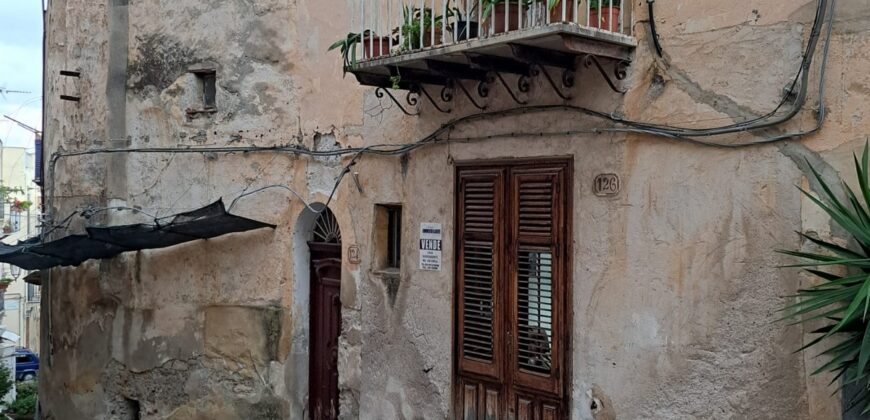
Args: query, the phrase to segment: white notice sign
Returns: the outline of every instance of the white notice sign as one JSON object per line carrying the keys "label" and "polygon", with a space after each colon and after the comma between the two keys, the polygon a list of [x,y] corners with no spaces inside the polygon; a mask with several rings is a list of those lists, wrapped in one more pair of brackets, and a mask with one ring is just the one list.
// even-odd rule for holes
{"label": "white notice sign", "polygon": [[442,259],[442,225],[439,223],[421,223],[419,250],[420,248],[420,256],[419,269],[429,271],[441,271]]}

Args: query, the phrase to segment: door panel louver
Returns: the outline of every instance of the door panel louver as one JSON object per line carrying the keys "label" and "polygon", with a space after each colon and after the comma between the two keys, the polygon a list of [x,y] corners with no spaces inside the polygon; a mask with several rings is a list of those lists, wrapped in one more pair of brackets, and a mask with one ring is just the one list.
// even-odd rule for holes
{"label": "door panel louver", "polygon": [[493,290],[493,267],[492,242],[466,241],[464,248],[463,263],[464,269],[463,333],[463,341],[462,346],[464,356],[492,362],[493,354],[493,305],[494,301]]}
{"label": "door panel louver", "polygon": [[517,360],[519,368],[538,373],[550,375],[552,366],[551,356],[553,327],[553,312],[552,253],[547,249],[524,248],[520,247],[517,272],[518,273],[517,292],[517,329],[518,349]]}
{"label": "door panel louver", "polygon": [[538,181],[528,181],[522,180],[519,186],[519,194],[518,229],[520,234],[535,235],[551,235],[553,228],[553,184],[550,180]]}
{"label": "door panel louver", "polygon": [[494,221],[494,204],[495,182],[490,182],[481,181],[477,182],[469,182],[465,184],[464,199],[464,224],[466,232],[473,232],[492,233]]}
{"label": "door panel louver", "polygon": [[495,250],[501,237],[498,231],[499,219],[503,204],[499,199],[503,193],[504,171],[491,171],[473,171],[460,179],[459,218],[461,222],[459,228],[460,235],[457,259],[459,263],[457,274],[459,280],[458,291],[459,345],[460,363],[464,370],[495,378],[501,370],[503,341],[497,333],[500,324],[500,315],[496,310],[499,305],[499,290],[497,286],[500,276],[499,257]]}

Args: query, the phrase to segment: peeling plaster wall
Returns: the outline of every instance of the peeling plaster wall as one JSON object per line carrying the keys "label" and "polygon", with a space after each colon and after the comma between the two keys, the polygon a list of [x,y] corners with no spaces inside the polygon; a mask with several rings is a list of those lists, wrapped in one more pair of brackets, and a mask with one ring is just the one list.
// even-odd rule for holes
{"label": "peeling plaster wall", "polygon": [[[639,135],[606,134],[498,139],[431,146],[401,158],[364,156],[356,167],[361,190],[347,177],[330,206],[341,224],[344,245],[361,247],[361,264],[344,263],[339,367],[342,418],[446,418],[451,414],[453,265],[453,162],[475,159],[570,156],[574,158],[572,390],[572,418],[763,418],[840,419],[841,403],[826,386],[828,378],[808,376],[822,361],[792,352],[808,339],[801,328],[771,323],[788,294],[811,280],[775,267],[787,261],[772,249],[804,247],[794,229],[835,237],[839,234],[793,186],[807,184],[807,158],[828,177],[850,176],[851,155],[869,134],[870,0],[839,1],[827,81],[829,114],[823,131],[799,141],[727,151]],[[47,17],[46,137],[47,153],[85,149],[299,144],[321,150],[421,139],[452,117],[474,112],[460,99],[449,117],[424,106],[420,118],[409,118],[342,73],[338,57],[325,49],[346,31],[345,1],[305,2],[270,0],[94,2],[51,0]],[[307,292],[305,235],[298,232],[303,204],[284,190],[270,190],[238,201],[234,213],[278,224],[277,230],[251,232],[52,271],[44,289],[41,399],[47,419],[264,419],[305,417]],[[645,1],[634,0],[638,47],[623,96],[611,93],[595,73],[580,72],[575,104],[655,123],[706,126],[725,124],[770,111],[794,76],[812,22],[814,1],[680,0],[655,3],[666,61],[655,62],[647,34]],[[286,154],[131,154],[113,156],[91,155],[59,159],[48,192],[55,223],[82,206],[124,205],[162,216],[201,206],[222,197],[228,205],[240,193],[271,184],[288,185],[312,202],[324,202],[346,159],[312,159]],[[374,273],[372,228],[376,203],[403,203],[403,269],[396,284]],[[458,128],[451,136],[462,137],[511,132],[607,127],[606,121],[556,111],[481,121]],[[420,222],[441,222],[447,232],[442,273],[416,271],[416,235]],[[197,78],[189,69],[211,67],[217,74],[217,112],[200,112]],[[618,196],[604,199],[591,194],[592,179],[599,173],[618,173],[624,186]],[[112,211],[89,220],[73,218],[70,233],[90,224],[147,221],[142,214]],[[770,133],[806,129],[814,124],[811,108]],[[554,103],[545,86],[534,85],[531,103]],[[504,92],[495,91],[490,109],[511,107]],[[60,77],[59,70],[81,70],[82,79]],[[58,100],[60,93],[82,96],[79,104]],[[810,87],[809,109],[818,101],[816,85]],[[748,134],[723,138],[732,142],[753,140]]]}

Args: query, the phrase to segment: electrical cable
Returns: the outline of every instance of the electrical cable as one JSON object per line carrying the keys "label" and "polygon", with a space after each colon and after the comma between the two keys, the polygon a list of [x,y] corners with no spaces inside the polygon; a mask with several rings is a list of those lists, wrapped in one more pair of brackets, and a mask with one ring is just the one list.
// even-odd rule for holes
{"label": "electrical cable", "polygon": [[278,188],[284,189],[290,192],[295,196],[301,201],[302,201],[306,208],[311,211],[317,213],[318,211],[313,208],[301,195],[294,190],[288,186],[280,184],[275,184],[266,186],[247,192],[243,193],[235,198],[231,203],[226,212],[230,212],[238,201],[239,200],[246,197],[269,189]]}
{"label": "electrical cable", "polygon": [[657,53],[659,57],[663,58],[663,52],[662,47],[659,40],[656,28],[656,24],[654,16],[654,4],[655,0],[647,0],[648,6],[649,22],[651,34],[651,38],[653,43],[654,48]]}
{"label": "electrical cable", "polygon": [[[816,127],[808,131],[784,134],[751,142],[737,143],[722,143],[701,140],[693,137],[715,136],[767,128],[791,120],[800,110],[807,99],[809,74],[826,15],[828,0],[819,0],[813,26],[802,61],[801,66],[791,85],[789,92],[774,110],[762,116],[743,122],[717,127],[699,129],[647,123],[623,119],[613,115],[583,107],[570,105],[550,105],[528,106],[471,114],[449,121],[428,135],[415,142],[402,144],[382,144],[326,151],[311,150],[300,146],[249,146],[192,148],[131,148],[97,149],[68,152],[55,152],[50,159],[49,176],[53,180],[54,166],[60,158],[98,154],[133,153],[234,153],[283,152],[317,157],[354,156],[339,175],[327,200],[328,206],[344,178],[362,155],[367,154],[389,156],[404,154],[429,144],[456,141],[470,141],[509,137],[552,136],[566,136],[591,133],[616,132],[653,135],[705,146],[728,148],[741,148],[787,140],[817,132],[823,124],[826,111],[824,100],[824,84],[834,18],[828,19],[828,29],[820,71],[819,93],[820,101]],[[458,126],[480,120],[543,112],[550,112],[555,110],[571,111],[614,122],[623,126],[552,132],[517,132],[485,136],[442,139],[442,135],[453,130]],[[774,116],[785,104],[799,81],[801,88],[791,110],[783,116],[773,121],[762,121]],[[239,199],[270,188],[285,188],[301,200],[309,210],[319,213],[296,192],[289,187],[281,185],[272,185],[237,196],[231,204],[230,210]],[[79,211],[76,211],[46,233],[50,233],[69,221]],[[831,0],[831,17],[835,11],[836,0]],[[53,194],[48,194],[49,201],[53,198]],[[654,0],[648,0],[651,8]],[[53,183],[48,187],[53,190]]]}

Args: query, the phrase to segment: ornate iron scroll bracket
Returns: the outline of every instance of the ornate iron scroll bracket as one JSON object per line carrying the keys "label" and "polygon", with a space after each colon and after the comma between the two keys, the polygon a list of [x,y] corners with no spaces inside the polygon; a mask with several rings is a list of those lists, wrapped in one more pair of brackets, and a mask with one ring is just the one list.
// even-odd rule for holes
{"label": "ornate iron scroll bracket", "polygon": [[[590,54],[585,56],[584,61],[584,65],[588,68],[594,65],[613,91],[622,94],[626,94],[626,90],[619,89],[609,75],[605,70],[598,59],[593,55]],[[628,65],[626,61],[619,61],[616,66],[615,72],[615,76],[618,80],[622,80],[628,75],[626,70]]]}
{"label": "ornate iron scroll bracket", "polygon": [[[416,90],[422,94],[439,112],[446,113],[451,113],[453,109],[447,108],[443,108],[436,102],[425,88],[421,85],[417,85]],[[449,87],[445,86],[441,92],[441,100],[448,104],[452,100],[453,96],[451,91]]]}
{"label": "ornate iron scroll bracket", "polygon": [[[527,101],[522,100],[518,98],[509,85],[503,77],[500,72],[495,71],[492,72],[501,83],[509,94],[512,99],[518,104],[522,105],[526,105]],[[528,85],[528,79],[524,76],[520,76],[518,83],[520,91],[526,92],[529,90]],[[525,78],[525,82],[526,86],[524,91],[523,89],[523,78]]]}
{"label": "ornate iron scroll bracket", "polygon": [[491,80],[488,76],[487,80],[482,81],[478,83],[477,87],[477,91],[478,95],[482,98],[486,98],[489,96],[490,90],[489,85],[495,80]]}
{"label": "ornate iron scroll bracket", "polygon": [[[488,107],[484,104],[483,106],[476,101],[463,84],[461,80],[457,80],[452,83],[459,87],[461,92],[467,97],[473,106],[480,110],[484,110]],[[481,82],[478,88],[478,94],[480,94],[480,87],[486,82]],[[481,97],[485,97],[488,92],[485,94],[481,94]]]}
{"label": "ornate iron scroll bracket", "polygon": [[[557,86],[553,78],[545,67],[541,65],[532,65],[531,68],[532,76],[535,77],[540,74],[544,75],[545,79],[559,97],[567,101],[572,98],[571,94],[563,92],[561,88]],[[567,87],[572,87],[574,82],[573,77],[573,73],[569,70],[563,71],[562,80],[563,84]]]}
{"label": "ornate iron scroll bracket", "polygon": [[[405,114],[409,116],[419,116],[419,110],[415,110],[413,113],[408,111],[395,97],[388,89],[380,87],[375,89],[375,94],[378,99],[383,98],[385,93],[389,97],[396,106]],[[418,102],[416,98],[412,96],[415,92],[409,91],[406,97],[406,101],[414,108]]]}

